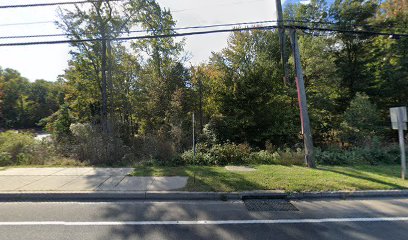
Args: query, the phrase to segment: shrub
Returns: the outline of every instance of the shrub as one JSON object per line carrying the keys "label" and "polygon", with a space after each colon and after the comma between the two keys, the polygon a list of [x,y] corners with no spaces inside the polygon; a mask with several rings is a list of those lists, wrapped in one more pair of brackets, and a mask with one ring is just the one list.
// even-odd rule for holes
{"label": "shrub", "polygon": [[197,151],[195,157],[192,149],[188,151],[185,151],[181,156],[182,161],[184,164],[191,165],[215,165],[215,161],[214,158],[212,158],[210,154],[198,151]]}
{"label": "shrub", "polygon": [[9,131],[0,133],[0,163],[3,165],[19,164],[23,164],[30,161],[34,157],[35,149],[36,142],[32,134],[24,133],[19,133],[16,131]]}
{"label": "shrub", "polygon": [[54,137],[57,141],[62,141],[64,137],[65,138],[71,134],[70,128],[71,124],[73,121],[68,105],[64,104],[63,103],[58,111],[54,113],[50,116],[41,120],[40,125],[46,127],[47,131],[52,132]]}
{"label": "shrub", "polygon": [[284,150],[278,150],[272,153],[272,152],[265,150],[257,151],[253,152],[250,146],[246,144],[241,144],[228,143],[224,144],[216,144],[209,148],[208,149],[206,144],[198,144],[196,150],[196,156],[193,158],[193,151],[191,150],[184,152],[181,156],[182,161],[184,164],[195,165],[231,165],[254,164],[269,164],[292,165],[304,165],[304,155],[301,149],[294,151],[288,148]]}
{"label": "shrub", "polygon": [[370,145],[363,147],[357,147],[347,150],[343,150],[339,148],[331,148],[325,151],[317,150],[315,156],[316,162],[320,164],[330,165],[363,164],[369,164],[373,165],[384,164],[391,164],[398,163],[399,159],[400,153],[397,146],[380,146],[380,143],[375,143],[375,142]]}
{"label": "shrub", "polygon": [[349,143],[356,146],[361,146],[368,143],[374,137],[380,132],[381,128],[381,123],[380,114],[376,106],[370,102],[369,97],[365,94],[361,93],[357,93],[354,99],[350,102],[350,106],[346,110],[343,115],[344,120],[340,126],[340,137],[343,142]]}
{"label": "shrub", "polygon": [[109,136],[103,133],[98,127],[87,124],[76,123],[78,124],[71,124],[70,129],[73,137],[73,141],[63,144],[66,146],[72,145],[69,149],[74,156],[76,158],[82,161],[86,161],[92,164],[105,165],[121,165],[124,161],[129,162],[133,161],[130,147],[126,146],[119,137]]}
{"label": "shrub", "polygon": [[278,161],[277,164],[284,165],[297,165],[301,166],[305,164],[304,157],[305,157],[304,153],[302,149],[298,148],[294,151],[289,148],[288,148],[283,151],[278,151],[274,153],[278,156],[277,157]]}
{"label": "shrub", "polygon": [[169,140],[167,140],[155,135],[147,135],[145,136],[137,136],[133,139],[132,148],[134,154],[137,159],[146,161],[147,160],[156,160],[164,164],[166,163],[171,164],[172,159],[177,161],[176,146]]}
{"label": "shrub", "polygon": [[281,156],[277,153],[278,152],[272,153],[268,151],[262,150],[260,151],[251,153],[249,159],[250,157],[250,163],[257,164],[278,164],[280,157]]}
{"label": "shrub", "polygon": [[349,157],[347,153],[348,152],[343,151],[340,149],[331,149],[326,151],[322,151],[318,148],[315,152],[315,159],[318,164],[331,165],[344,165],[349,163]]}
{"label": "shrub", "polygon": [[4,166],[7,165],[29,165],[34,164],[39,165],[52,163],[58,156],[52,144],[46,141],[35,140],[33,135],[29,133],[20,133],[16,131],[8,131],[6,132],[0,133],[0,165]]}
{"label": "shrub", "polygon": [[213,159],[214,157],[214,163],[217,165],[240,164],[244,164],[248,162],[251,151],[251,147],[247,144],[239,144],[237,145],[233,143],[228,143],[221,145],[222,144],[217,144],[213,146],[210,150],[210,154]]}
{"label": "shrub", "polygon": [[14,164],[13,163],[13,162],[11,158],[11,155],[9,153],[5,152],[0,152],[0,166],[5,166]]}
{"label": "shrub", "polygon": [[224,144],[216,144],[208,149],[205,145],[199,144],[196,148],[196,154],[194,158],[193,150],[189,150],[185,152],[181,155],[182,162],[185,164],[194,165],[224,165],[233,164],[238,165],[248,163],[250,159],[251,152],[251,148],[246,144],[239,144],[228,143]]}

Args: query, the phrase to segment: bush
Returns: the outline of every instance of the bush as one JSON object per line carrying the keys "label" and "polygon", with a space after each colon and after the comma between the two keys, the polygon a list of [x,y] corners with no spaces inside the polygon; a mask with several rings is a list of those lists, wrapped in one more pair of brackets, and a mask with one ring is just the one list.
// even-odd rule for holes
{"label": "bush", "polygon": [[176,146],[169,140],[167,140],[155,135],[148,135],[146,136],[136,136],[133,140],[132,148],[134,155],[135,153],[136,158],[142,161],[151,160],[156,160],[164,164],[168,163],[169,165],[173,160],[177,161]]}
{"label": "bush", "polygon": [[89,124],[82,124],[78,123],[76,124],[71,124],[70,128],[73,138],[72,142],[63,143],[74,157],[82,161],[86,161],[92,164],[107,165],[119,165],[125,162],[132,162],[134,157],[129,146],[124,145],[120,138],[113,136],[108,136],[100,131],[100,129]]}
{"label": "bush", "polygon": [[9,131],[0,133],[0,166],[13,165],[39,165],[48,164],[59,158],[52,144],[46,141],[35,140],[33,135],[29,133],[20,133],[16,131]]}
{"label": "bush", "polygon": [[23,164],[29,162],[33,159],[35,154],[36,142],[32,134],[24,133],[19,133],[16,131],[9,131],[0,133],[0,165],[14,165]]}
{"label": "bush", "polygon": [[320,151],[322,150],[318,149],[315,152],[315,157],[316,163],[320,164],[329,165],[345,165],[350,163],[350,160],[349,153],[341,150],[342,149],[333,149],[325,151]]}
{"label": "bush", "polygon": [[272,152],[264,150],[253,152],[250,146],[246,144],[241,144],[228,143],[224,144],[216,144],[208,149],[205,144],[198,144],[195,157],[193,155],[193,151],[191,150],[184,152],[181,156],[182,161],[184,164],[195,165],[232,165],[255,164],[270,164],[293,165],[304,165],[304,155],[301,149],[297,149],[297,151],[293,151],[290,149],[286,149],[283,151],[278,150],[272,153]]}
{"label": "bush", "polygon": [[0,152],[0,166],[14,165],[13,164],[13,160],[12,162],[11,155],[9,153],[5,152]]}
{"label": "bush", "polygon": [[366,144],[372,140],[382,129],[381,124],[380,114],[376,106],[370,102],[369,97],[365,94],[361,93],[357,93],[354,99],[350,102],[350,106],[346,110],[343,115],[344,120],[340,125],[340,137],[343,142],[356,146],[362,146]]}
{"label": "bush", "polygon": [[394,164],[399,162],[400,153],[398,147],[399,146],[379,146],[382,144],[378,142],[374,142],[368,146],[362,147],[357,147],[347,150],[343,150],[339,148],[332,148],[325,151],[317,150],[315,156],[317,163],[322,164],[328,165],[365,164],[375,165],[382,164]]}
{"label": "bush", "polygon": [[64,104],[63,103],[58,111],[54,113],[50,116],[41,120],[40,123],[41,126],[45,126],[46,130],[53,133],[54,138],[58,141],[62,141],[66,137],[70,136],[71,133],[70,128],[71,124],[73,121],[68,105]]}
{"label": "bush", "polygon": [[284,165],[296,165],[300,166],[305,165],[305,157],[304,153],[302,149],[298,148],[294,151],[289,148],[288,148],[283,151],[278,151],[275,153],[277,156],[278,160],[277,164]]}
{"label": "bush", "polygon": [[278,164],[280,157],[279,153],[276,152],[272,153],[268,151],[262,150],[260,151],[251,153],[249,159],[250,157],[250,163],[257,164]]}
{"label": "bush", "polygon": [[239,144],[228,143],[224,144],[215,144],[209,149],[204,145],[199,144],[196,148],[196,154],[194,158],[193,150],[186,151],[180,156],[184,164],[195,165],[220,165],[222,166],[232,164],[238,165],[248,163],[250,158],[251,152],[251,148],[246,144]]}
{"label": "bush", "polygon": [[191,165],[216,165],[214,158],[213,159],[209,153],[200,152],[196,152],[196,155],[194,156],[193,150],[191,150],[184,152],[181,156],[182,161],[184,164]]}
{"label": "bush", "polygon": [[238,164],[244,164],[248,162],[251,151],[251,147],[247,144],[239,144],[237,145],[233,143],[228,143],[221,145],[222,144],[217,144],[213,146],[210,150],[210,154],[213,159],[214,157],[214,161],[215,165],[226,165],[233,164],[231,165]]}

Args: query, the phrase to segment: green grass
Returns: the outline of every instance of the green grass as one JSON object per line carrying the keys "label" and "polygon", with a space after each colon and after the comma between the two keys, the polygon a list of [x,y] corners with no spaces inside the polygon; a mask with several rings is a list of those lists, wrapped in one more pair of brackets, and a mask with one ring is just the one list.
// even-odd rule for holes
{"label": "green grass", "polygon": [[249,172],[231,172],[222,167],[193,166],[171,167],[149,166],[138,166],[132,174],[134,176],[188,176],[189,178],[187,185],[183,190],[190,191],[219,191],[223,192],[261,190],[283,190],[287,192],[318,191],[352,190],[372,190],[401,189],[408,188],[408,180],[403,181],[399,178],[400,174],[400,166],[396,165],[389,165],[371,166],[363,165],[350,167],[332,166],[319,166],[318,169],[310,169],[305,167],[297,166],[267,165],[259,165],[254,167],[257,171]]}

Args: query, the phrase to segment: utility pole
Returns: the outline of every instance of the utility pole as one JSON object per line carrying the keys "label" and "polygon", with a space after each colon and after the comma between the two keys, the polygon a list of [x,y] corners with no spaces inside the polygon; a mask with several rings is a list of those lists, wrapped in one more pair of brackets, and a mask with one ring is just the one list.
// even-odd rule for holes
{"label": "utility pole", "polygon": [[107,82],[109,90],[109,95],[108,93],[109,99],[109,106],[107,122],[108,135],[112,135],[113,130],[114,106],[113,100],[114,101],[112,73],[112,49],[110,35],[109,33],[109,37],[107,41],[107,67],[108,65],[107,74]]}
{"label": "utility pole", "polygon": [[297,38],[295,29],[290,29],[290,35],[292,46],[293,53],[294,57],[294,61],[296,73],[296,82],[300,112],[301,123],[302,127],[302,132],[304,140],[305,156],[305,161],[308,167],[315,168],[315,165],[313,157],[313,142],[308,111],[306,95],[303,76],[303,71],[302,69],[300,55]]}
{"label": "utility pole", "polygon": [[107,76],[106,72],[107,60],[107,52],[106,31],[106,26],[104,23],[101,27],[102,47],[101,52],[102,50],[102,60],[101,64],[102,78],[102,82],[101,86],[102,90],[102,119],[101,118],[103,132],[106,133],[108,132],[107,115]]}
{"label": "utility pole", "polygon": [[275,0],[276,7],[277,13],[277,22],[279,34],[280,47],[281,53],[282,66],[284,71],[284,82],[287,86],[288,82],[288,70],[286,62],[286,53],[285,44],[286,40],[285,39],[285,31],[284,26],[282,9],[281,0]]}
{"label": "utility pole", "polygon": [[103,11],[102,6],[103,1],[101,0],[97,0],[99,1],[93,3],[94,6],[98,17],[97,19],[99,27],[99,31],[101,35],[102,40],[101,41],[101,76],[102,74],[101,85],[102,104],[101,113],[101,121],[102,129],[103,133],[107,133],[108,129],[107,128],[107,76],[106,72],[107,62],[107,43],[106,38],[107,22],[103,19],[101,11],[102,12]]}

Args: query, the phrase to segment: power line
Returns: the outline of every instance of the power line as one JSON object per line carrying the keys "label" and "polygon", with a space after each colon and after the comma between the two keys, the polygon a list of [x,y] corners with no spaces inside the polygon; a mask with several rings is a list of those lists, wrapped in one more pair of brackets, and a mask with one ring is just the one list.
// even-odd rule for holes
{"label": "power line", "polygon": [[295,26],[287,26],[285,27],[290,27],[298,29],[307,30],[317,31],[332,32],[337,32],[354,34],[365,35],[370,35],[385,36],[404,37],[408,37],[408,34],[400,33],[378,32],[376,31],[352,30],[344,29],[334,29],[319,27],[296,26]]}
{"label": "power line", "polygon": [[[381,29],[381,26],[366,25],[360,24],[349,24],[336,22],[320,21],[301,20],[288,19],[282,21],[285,22],[301,23],[310,24],[333,25],[341,27],[364,27],[368,29]],[[280,21],[272,20],[267,20],[263,21],[245,22],[235,23],[219,24],[199,26],[195,27],[186,27],[176,28],[179,30],[185,29],[204,28],[209,27],[226,26],[255,24],[268,23],[277,23]],[[0,27],[6,26],[25,25],[42,24],[51,23],[55,23],[55,21],[39,21],[37,22],[24,22],[18,23],[0,24]],[[27,38],[43,37],[62,36],[66,36],[70,34],[45,34],[43,35],[28,35]],[[19,36],[8,36],[0,37],[0,39],[13,38],[25,38],[24,34]],[[144,32],[137,30],[135,31],[129,31],[132,32]],[[129,33],[127,32],[119,32],[122,33]],[[387,27],[390,28],[390,26]]]}
{"label": "power line", "polygon": [[[186,30],[191,29],[202,29],[220,27],[224,27],[244,25],[250,25],[270,23],[277,23],[280,21],[272,20],[265,20],[261,21],[244,22],[232,23],[228,23],[208,25],[192,26],[174,28],[164,29],[161,30],[168,31]],[[32,38],[55,37],[71,36],[73,34],[66,33],[61,34],[50,34],[30,35],[26,35],[4,36],[0,36],[0,39],[9,39]],[[296,23],[318,24],[329,25],[339,25],[338,23],[328,22],[318,22],[302,20],[285,20],[281,22]],[[125,32],[118,32],[118,34],[141,33],[146,33],[153,32],[153,30],[132,30]],[[348,25],[348,27],[353,27],[356,25]],[[347,25],[341,25],[341,27],[347,27]],[[353,30],[346,30],[349,31],[355,31]],[[300,29],[301,25],[298,25]],[[358,32],[363,32],[362,30]],[[337,29],[338,31],[341,29]],[[323,28],[326,29],[328,28]],[[93,33],[88,33],[91,34]],[[393,33],[396,34],[398,33]]]}
{"label": "power line", "polygon": [[54,23],[54,21],[39,21],[37,22],[26,22],[16,23],[0,24],[0,27],[7,26],[25,25],[43,24],[48,23]]}
{"label": "power line", "polygon": [[[61,5],[68,5],[77,4],[92,3],[99,2],[96,0],[91,0],[85,1],[87,0],[83,0],[81,1],[71,1],[61,2],[41,3],[24,4],[10,5],[0,5],[0,9],[15,8],[19,8],[38,7],[56,6]],[[268,0],[253,0],[251,1],[240,1],[224,4],[218,4],[215,6],[225,6],[241,4],[246,3],[257,2],[266,1]],[[196,9],[200,9],[198,8],[192,8],[188,9],[183,9],[171,11],[174,12],[182,12]],[[104,0],[107,1],[112,2],[121,1],[125,1],[123,0]],[[213,7],[214,5],[210,6],[205,6],[208,7]]]}
{"label": "power line", "polygon": [[177,37],[197,35],[201,35],[215,33],[236,32],[240,31],[259,30],[263,30],[276,28],[276,26],[259,26],[257,27],[236,28],[230,29],[223,29],[203,31],[192,32],[180,33],[167,34],[153,35],[133,36],[129,37],[122,37],[111,39],[104,39],[100,38],[96,39],[81,39],[65,40],[49,41],[29,42],[7,43],[0,43],[0,47],[9,46],[14,46],[37,45],[45,45],[58,44],[73,43],[92,42],[105,40],[120,41],[140,39],[153,39],[162,38]]}
{"label": "power line", "polygon": [[[42,3],[23,4],[15,5],[0,5],[0,9],[21,8],[36,7],[59,6],[60,5],[64,5],[81,4],[88,3],[96,3],[100,1],[94,0],[83,0],[81,1],[74,1],[60,2]],[[103,1],[113,2],[122,1],[124,0],[105,0]]]}
{"label": "power line", "polygon": [[[201,29],[219,27],[225,27],[241,25],[251,25],[269,23],[273,23],[278,21],[266,20],[264,21],[242,22],[235,23],[215,24],[211,25],[191,26],[174,28],[164,29],[161,30],[168,31],[186,30],[191,29]],[[24,35],[4,36],[0,36],[0,39],[10,39],[29,38],[33,38],[52,37],[56,37],[69,36],[73,35],[68,33],[62,34],[51,34],[29,35]],[[134,33],[153,32],[153,30],[130,30],[132,31],[122,32],[118,32],[119,34]]]}
{"label": "power line", "polygon": [[349,23],[339,22],[319,21],[311,21],[306,19],[304,20],[298,20],[291,19],[287,20],[283,20],[287,22],[303,23],[312,24],[327,25],[331,25],[340,27],[345,28],[343,27],[351,28],[355,28],[360,27],[373,30],[373,31],[376,29],[381,29],[385,28],[390,29],[391,27],[391,25],[383,26],[374,25],[364,24],[359,24]]}
{"label": "power line", "polygon": [[[274,25],[272,26],[260,26],[241,28],[223,29],[203,31],[180,33],[167,34],[153,35],[133,36],[127,37],[122,37],[111,39],[80,39],[68,40],[48,41],[30,42],[8,43],[4,43],[0,44],[0,47],[11,46],[39,45],[63,44],[70,43],[92,42],[105,40],[120,41],[140,39],[153,39],[162,38],[177,37],[218,33],[233,32],[255,30],[267,30],[279,28]],[[376,35],[383,36],[404,37],[408,37],[408,34],[401,34],[381,32],[364,31],[360,31],[340,29],[335,29],[315,27],[310,27],[294,25],[288,25],[282,27],[306,30],[337,32],[356,34]]]}

